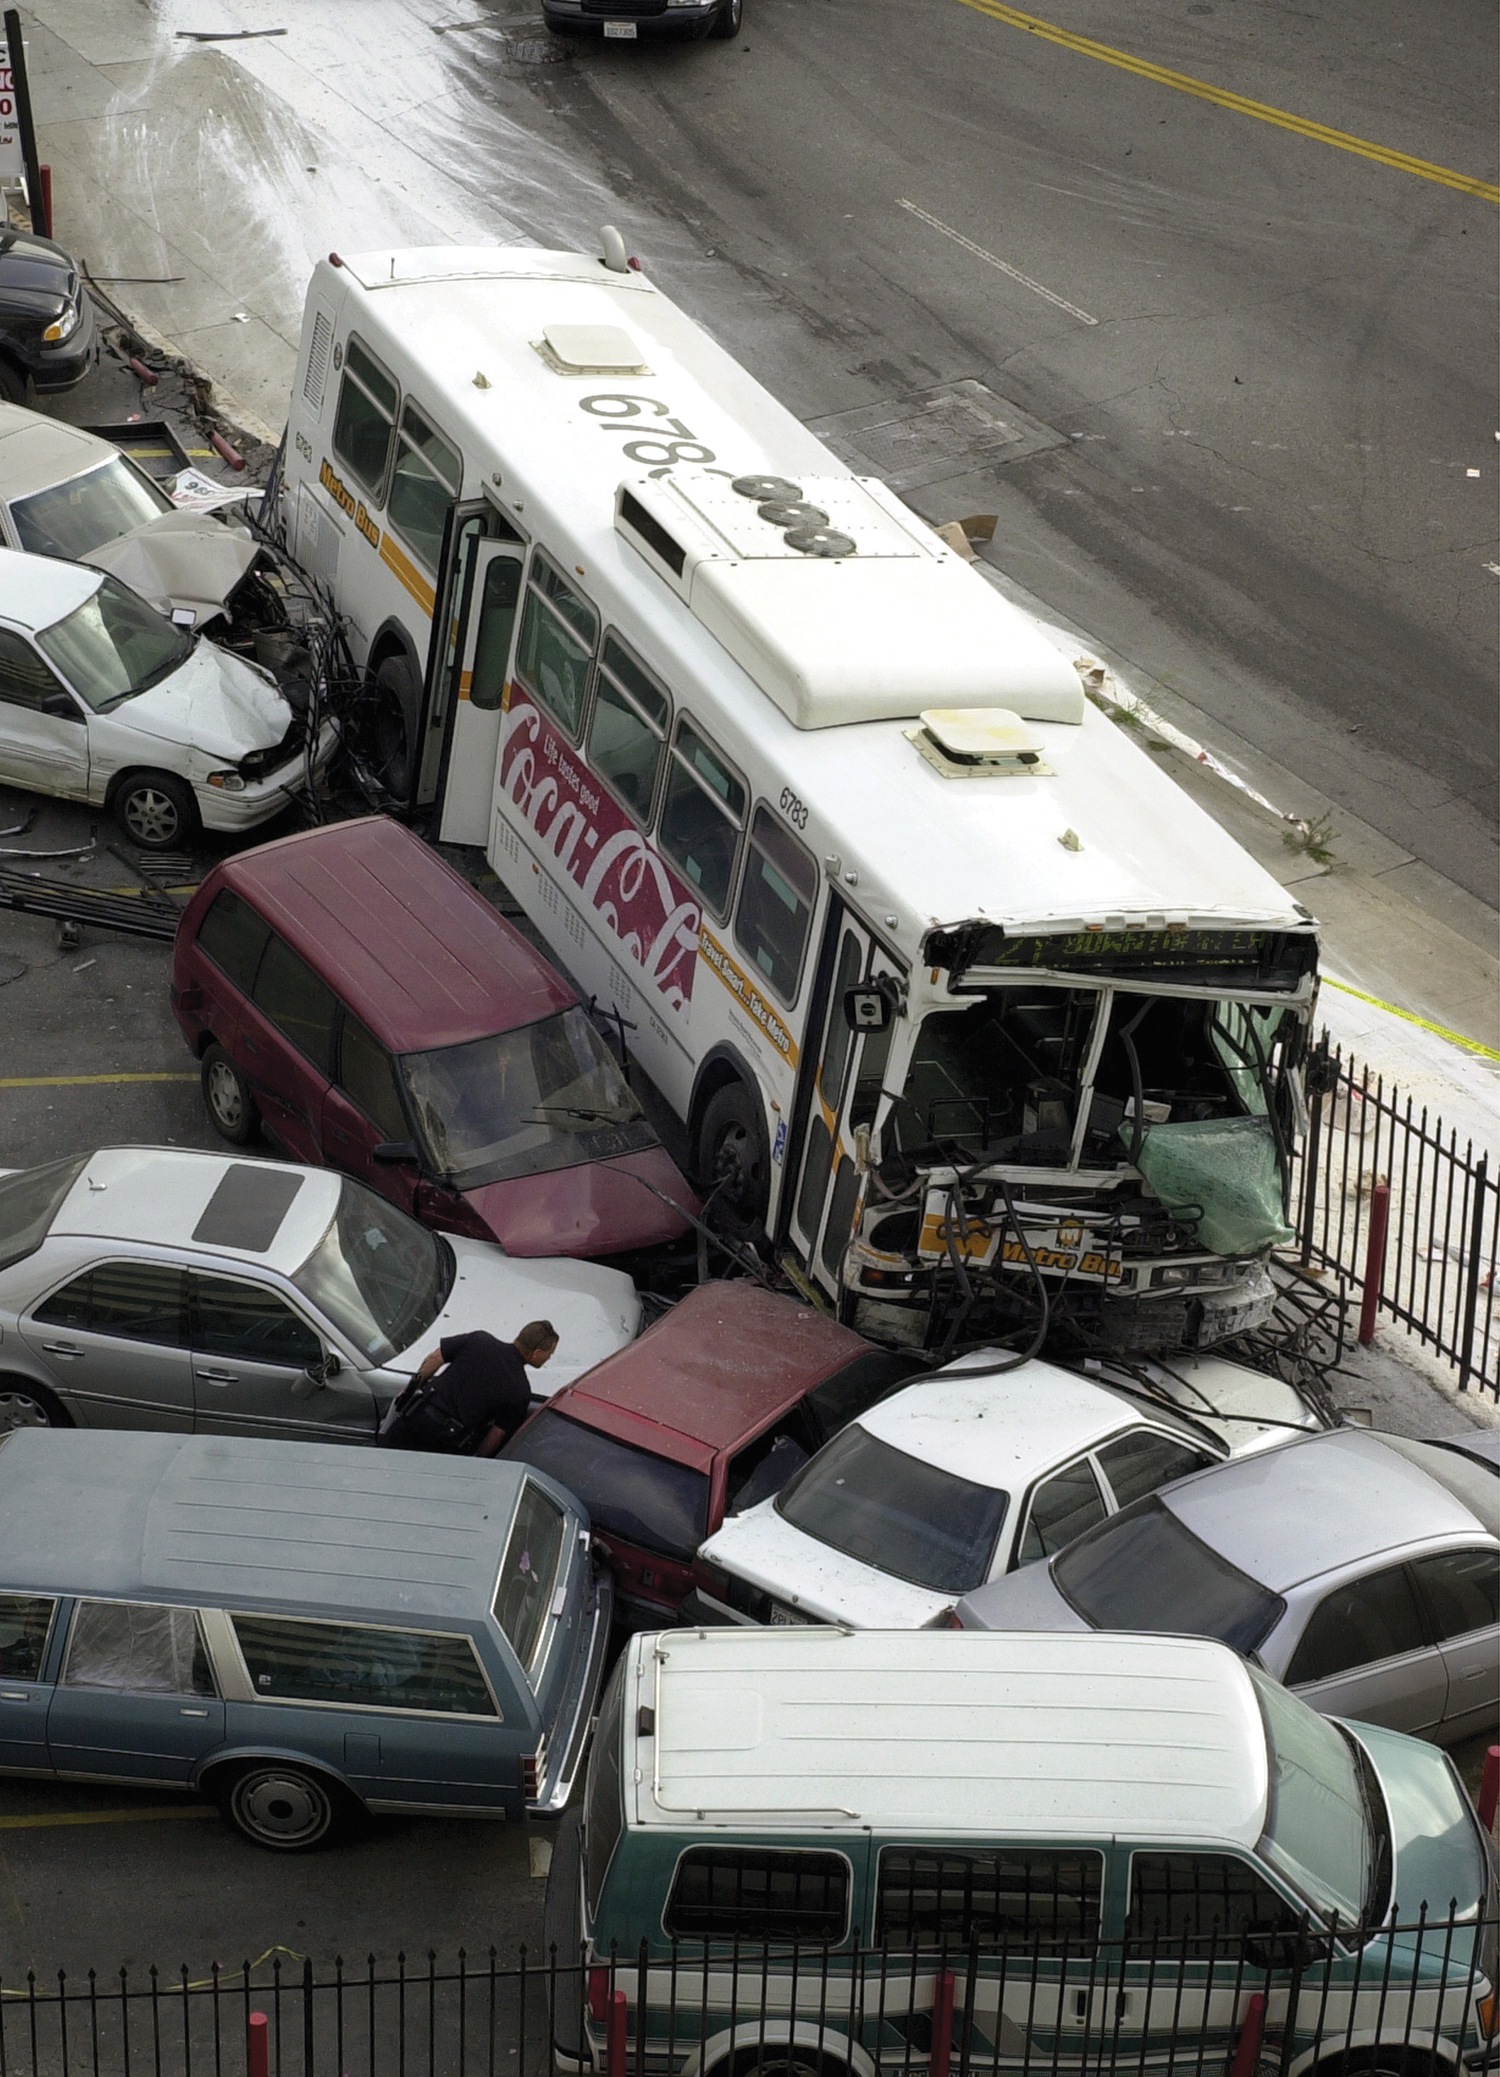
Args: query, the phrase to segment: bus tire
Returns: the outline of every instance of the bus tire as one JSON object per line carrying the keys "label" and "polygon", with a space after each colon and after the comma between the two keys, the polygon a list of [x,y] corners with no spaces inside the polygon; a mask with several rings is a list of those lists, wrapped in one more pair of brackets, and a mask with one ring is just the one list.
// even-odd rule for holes
{"label": "bus tire", "polygon": [[410,792],[413,773],[413,730],[421,695],[420,682],[411,661],[403,651],[388,656],[376,669],[370,694],[366,736],[367,752],[375,777],[397,800],[404,800]]}
{"label": "bus tire", "polygon": [[743,1233],[764,1225],[769,1203],[769,1167],[760,1102],[739,1078],[732,1079],[716,1091],[704,1108],[694,1154],[700,1186],[705,1195],[715,1191],[710,1218],[717,1216],[724,1226]]}

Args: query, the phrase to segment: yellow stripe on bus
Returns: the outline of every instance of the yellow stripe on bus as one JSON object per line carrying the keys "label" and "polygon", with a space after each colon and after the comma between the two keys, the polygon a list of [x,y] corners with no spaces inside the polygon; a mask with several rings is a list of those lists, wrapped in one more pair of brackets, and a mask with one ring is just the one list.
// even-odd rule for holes
{"label": "yellow stripe on bus", "polygon": [[780,1015],[764,997],[754,983],[718,943],[705,926],[700,929],[699,949],[701,958],[790,1066],[796,1067],[799,1050]]}
{"label": "yellow stripe on bus", "polygon": [[428,617],[432,616],[435,605],[435,592],[433,587],[394,541],[389,532],[382,532],[379,555]]}

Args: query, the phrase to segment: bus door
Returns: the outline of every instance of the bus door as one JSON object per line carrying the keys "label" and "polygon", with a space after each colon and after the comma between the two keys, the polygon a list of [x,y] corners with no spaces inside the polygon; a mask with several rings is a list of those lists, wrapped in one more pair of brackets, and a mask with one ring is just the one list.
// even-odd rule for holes
{"label": "bus door", "polygon": [[846,1017],[845,996],[848,989],[887,974],[899,980],[898,967],[857,918],[833,904],[827,928],[838,937],[800,1161],[793,1194],[790,1229],[795,1249],[816,1281],[833,1296],[839,1292],[844,1253],[853,1231],[864,1181],[856,1160],[855,1131],[873,1123],[891,1036],[890,1024],[882,1031],[853,1031]]}
{"label": "bus door", "polygon": [[525,547],[517,541],[471,536],[459,544],[462,561],[455,589],[456,606],[449,646],[446,694],[448,717],[438,835],[440,841],[483,846],[488,839],[502,720],[503,695],[520,594]]}

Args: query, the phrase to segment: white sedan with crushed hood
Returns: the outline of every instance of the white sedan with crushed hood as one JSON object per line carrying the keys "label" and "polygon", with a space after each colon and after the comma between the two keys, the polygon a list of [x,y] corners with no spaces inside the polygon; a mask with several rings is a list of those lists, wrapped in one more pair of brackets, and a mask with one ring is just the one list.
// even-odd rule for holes
{"label": "white sedan with crushed hood", "polygon": [[[277,815],[307,776],[306,723],[268,672],[175,624],[114,576],[77,563],[0,549],[0,780],[30,790],[107,806],[130,838],[146,850],[179,848],[202,827],[222,831],[249,830]],[[325,763],[333,748],[333,730],[325,727],[315,748],[314,769]]]}

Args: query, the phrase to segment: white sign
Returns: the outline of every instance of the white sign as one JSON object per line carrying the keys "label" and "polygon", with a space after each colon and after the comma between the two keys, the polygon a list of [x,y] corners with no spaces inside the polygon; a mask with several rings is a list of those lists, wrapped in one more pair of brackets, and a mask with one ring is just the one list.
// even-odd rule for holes
{"label": "white sign", "polygon": [[9,52],[4,39],[0,34],[0,184],[18,184],[25,181],[19,119]]}

